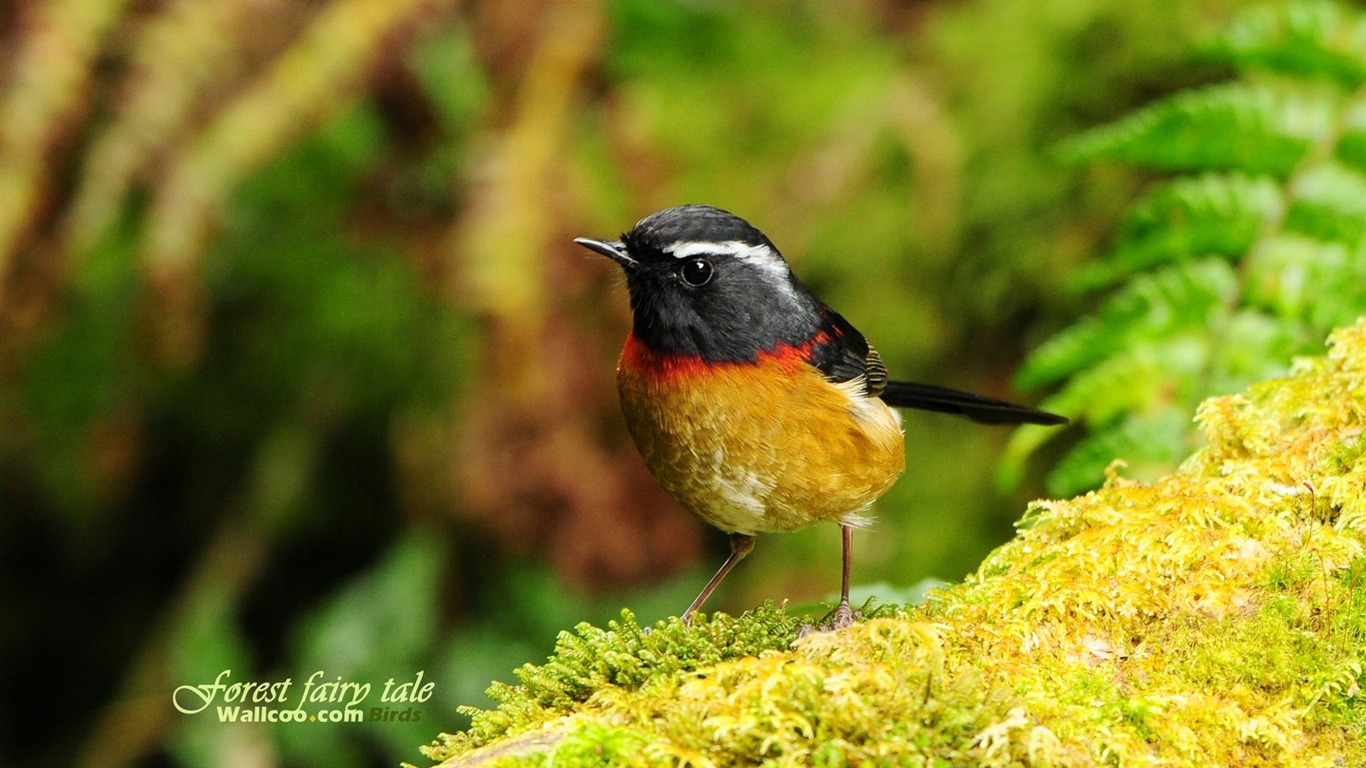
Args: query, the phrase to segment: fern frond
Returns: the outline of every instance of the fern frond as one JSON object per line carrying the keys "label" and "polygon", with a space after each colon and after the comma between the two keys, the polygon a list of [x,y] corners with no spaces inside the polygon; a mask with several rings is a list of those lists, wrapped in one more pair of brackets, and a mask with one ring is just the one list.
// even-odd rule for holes
{"label": "fern frond", "polygon": [[[1159,342],[1119,347],[1106,359],[1073,375],[1061,390],[1040,402],[1038,407],[1055,413],[1065,413],[1094,432],[1108,428],[1128,414],[1160,411],[1171,407],[1177,393],[1171,391],[1167,375],[1174,370],[1189,372],[1199,369],[1207,360],[1210,350],[1203,340],[1191,334]],[[1055,431],[1041,427],[1021,427],[1012,434],[1002,454],[996,479],[998,487],[1006,489],[1016,486],[1025,472],[1026,461],[1038,448],[1055,437]],[[1088,480],[1093,484],[1101,476],[1093,473]]]}
{"label": "fern frond", "polygon": [[1342,121],[1341,132],[1335,150],[1335,158],[1346,165],[1361,171],[1366,171],[1366,100],[1358,99],[1347,106]]}
{"label": "fern frond", "polygon": [[1123,224],[1114,250],[1108,259],[1084,267],[1074,280],[1074,288],[1087,291],[1109,286],[1128,275],[1162,264],[1205,255],[1235,257],[1246,253],[1268,221],[1280,216],[1284,207],[1283,190],[1269,177],[1252,177],[1240,173],[1212,174],[1183,177],[1158,186],[1137,202]]}
{"label": "fern frond", "polygon": [[1306,338],[1318,338],[1318,329],[1336,327],[1353,322],[1366,308],[1366,251],[1359,247],[1350,248],[1338,243],[1326,243],[1309,238],[1287,234],[1269,240],[1251,259],[1249,265],[1245,304],[1262,308],[1282,320],[1307,323]]}
{"label": "fern frond", "polygon": [[1127,413],[1148,412],[1168,407],[1184,393],[1173,390],[1163,375],[1178,372],[1193,376],[1207,363],[1211,350],[1203,338],[1196,334],[1182,334],[1118,349],[1106,360],[1073,376],[1055,397],[1059,407],[1066,408],[1093,426],[1102,426],[1115,422]]}
{"label": "fern frond", "polygon": [[1023,388],[1035,388],[1049,384],[1102,361],[1115,352],[1147,340],[1169,338],[1184,329],[1209,327],[1218,311],[1229,304],[1237,294],[1238,282],[1232,267],[1222,259],[1211,258],[1167,266],[1155,272],[1140,274],[1104,302],[1096,314],[1061,332],[1035,350],[1017,374],[1016,384]]}
{"label": "fern frond", "polygon": [[1107,468],[1120,456],[1126,462],[1125,475],[1142,479],[1161,475],[1189,454],[1192,416],[1184,409],[1174,406],[1154,413],[1130,415],[1114,428],[1091,435],[1073,446],[1058,463],[1047,479],[1046,489],[1049,494],[1060,498],[1076,495],[1095,487]]}
{"label": "fern frond", "polygon": [[1285,226],[1287,231],[1305,235],[1321,241],[1339,243],[1354,249],[1360,247],[1366,228],[1366,174],[1336,162],[1330,162],[1308,170],[1300,176],[1295,187],[1295,200],[1290,208]]}
{"label": "fern frond", "polygon": [[1077,161],[1113,160],[1168,171],[1234,171],[1285,178],[1302,161],[1311,146],[1334,129],[1332,102],[1322,94],[1280,91],[1261,85],[1238,82],[1179,93],[1117,122],[1082,134],[1063,146],[1064,157]]}
{"label": "fern frond", "polygon": [[[1062,383],[1042,407],[1080,418],[1087,432],[1054,468],[1047,483],[1052,493],[1069,494],[1099,484],[1104,468],[1117,457],[1137,466],[1169,470],[1193,443],[1192,415],[1199,401],[1284,372],[1295,356],[1316,352],[1329,331],[1366,313],[1366,14],[1326,2],[1301,2],[1241,14],[1213,44],[1211,52],[1240,71],[1242,79],[1180,93],[1072,140],[1066,154],[1078,160],[1116,160],[1143,167],[1189,174],[1162,182],[1135,204],[1106,259],[1082,272],[1076,283],[1081,289],[1112,289],[1095,314],[1058,333],[1030,356],[1016,378],[1023,388]],[[1020,477],[1026,459],[1051,437],[1038,431],[1022,429],[1009,445],[1000,479]]]}
{"label": "fern frond", "polygon": [[1283,316],[1253,308],[1244,308],[1231,316],[1220,331],[1216,344],[1212,346],[1200,390],[1192,392],[1184,401],[1204,396],[1205,392],[1227,392],[1239,390],[1248,382],[1263,380],[1285,374],[1291,359],[1318,340],[1307,324],[1295,322]]}
{"label": "fern frond", "polygon": [[[1366,250],[1359,248],[1353,250],[1330,248],[1320,250],[1320,257],[1313,260],[1309,268],[1309,284],[1316,287],[1312,300],[1303,301],[1304,312],[1302,318],[1307,326],[1306,333],[1312,333],[1318,329],[1344,327],[1366,314]],[[1332,286],[1326,289],[1319,289],[1318,286]]]}
{"label": "fern frond", "polygon": [[1329,79],[1351,90],[1366,84],[1366,66],[1361,53],[1366,49],[1366,22],[1353,16],[1335,4],[1322,2],[1298,2],[1279,8],[1260,8],[1245,13],[1231,23],[1208,50],[1210,54],[1241,69],[1257,69],[1291,77]]}

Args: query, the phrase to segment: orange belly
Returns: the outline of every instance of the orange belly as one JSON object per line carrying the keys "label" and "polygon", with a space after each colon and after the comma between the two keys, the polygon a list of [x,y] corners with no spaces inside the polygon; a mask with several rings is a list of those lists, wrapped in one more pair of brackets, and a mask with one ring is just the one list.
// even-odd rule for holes
{"label": "orange belly", "polygon": [[722,530],[749,534],[795,530],[825,520],[854,525],[867,524],[859,514],[890,487],[905,468],[903,440],[896,414],[880,400],[855,393],[856,386],[834,386],[793,349],[764,355],[754,364],[704,364],[697,360],[658,357],[629,337],[618,370],[618,388],[628,428],[645,462],[662,486],[685,508]]}

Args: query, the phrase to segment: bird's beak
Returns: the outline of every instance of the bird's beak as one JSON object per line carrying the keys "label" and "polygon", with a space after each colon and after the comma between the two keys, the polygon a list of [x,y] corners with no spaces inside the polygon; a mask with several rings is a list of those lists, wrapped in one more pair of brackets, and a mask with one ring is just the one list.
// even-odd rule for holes
{"label": "bird's beak", "polygon": [[605,241],[586,238],[576,238],[574,242],[592,251],[615,261],[626,270],[631,270],[638,266],[638,262],[629,255],[623,243],[616,241]]}

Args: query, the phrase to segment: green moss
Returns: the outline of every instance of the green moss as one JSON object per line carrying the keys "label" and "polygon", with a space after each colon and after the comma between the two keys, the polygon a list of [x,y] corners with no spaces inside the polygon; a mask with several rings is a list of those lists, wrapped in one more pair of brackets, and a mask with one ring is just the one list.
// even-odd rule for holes
{"label": "green moss", "polygon": [[449,745],[471,748],[522,729],[524,725],[558,713],[566,713],[601,689],[638,690],[650,681],[737,658],[743,658],[788,647],[799,631],[799,622],[768,603],[738,620],[722,614],[699,616],[689,628],[675,618],[642,629],[629,610],[623,610],[621,621],[612,621],[605,630],[584,623],[558,637],[554,654],[544,665],[527,664],[515,671],[519,686],[494,683],[487,694],[501,705],[497,710],[466,709],[475,718],[470,730],[448,739]]}
{"label": "green moss", "polygon": [[1366,765],[1366,705],[1360,696],[1366,657],[1366,472],[1361,434],[1366,417],[1366,326],[1365,322],[1334,334],[1327,357],[1300,363],[1292,376],[1204,403],[1198,416],[1209,444],[1169,477],[1147,485],[1112,476],[1103,489],[1075,499],[1035,502],[1017,537],[999,549],[965,583],[934,592],[920,608],[882,611],[844,631],[797,636],[798,621],[769,604],[737,619],[718,614],[690,629],[671,619],[644,632],[628,613],[604,630],[585,625],[563,636],[548,663],[518,670],[519,686],[494,686],[498,709],[477,712],[471,730],[442,738],[428,756],[454,764],[914,765]]}

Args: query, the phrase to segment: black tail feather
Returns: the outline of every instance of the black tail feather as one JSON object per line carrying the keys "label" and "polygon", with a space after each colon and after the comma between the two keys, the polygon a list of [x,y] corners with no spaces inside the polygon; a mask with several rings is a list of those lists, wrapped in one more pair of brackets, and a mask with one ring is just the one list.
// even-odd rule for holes
{"label": "black tail feather", "polygon": [[1025,423],[1045,425],[1068,424],[1068,419],[1058,415],[978,395],[938,386],[910,382],[890,381],[879,395],[889,405],[900,408],[910,408],[963,416],[977,422],[989,424],[1012,424]]}

